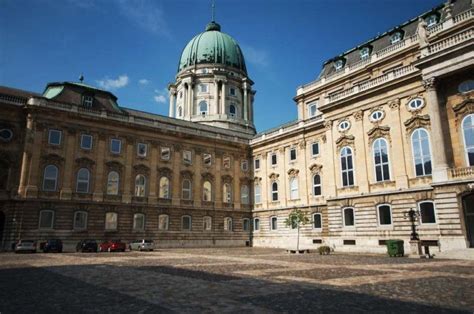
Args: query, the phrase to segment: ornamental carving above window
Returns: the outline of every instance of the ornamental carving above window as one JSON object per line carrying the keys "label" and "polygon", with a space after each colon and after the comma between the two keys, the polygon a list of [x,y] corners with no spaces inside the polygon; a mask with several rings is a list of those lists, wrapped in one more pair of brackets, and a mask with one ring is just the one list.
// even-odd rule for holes
{"label": "ornamental carving above window", "polygon": [[202,173],[201,176],[203,180],[212,181],[213,181],[214,177],[215,176],[208,172],[205,173]]}
{"label": "ornamental carving above window", "polygon": [[322,170],[323,166],[324,165],[318,164],[312,164],[309,168],[310,172],[314,175],[315,174],[320,174]]}
{"label": "ornamental carving above window", "polygon": [[123,166],[120,162],[114,161],[108,161],[107,163],[106,161],[106,166],[107,166],[109,170],[118,170],[120,171],[123,167]]}
{"label": "ornamental carving above window", "polygon": [[80,166],[87,167],[92,167],[95,163],[95,161],[89,158],[85,157],[80,157],[82,158],[78,158],[74,161]]}
{"label": "ornamental carving above window", "polygon": [[158,168],[158,171],[161,177],[165,177],[170,178],[172,177],[172,170],[170,168],[166,167],[162,167]]}
{"label": "ornamental carving above window", "polygon": [[222,182],[225,183],[232,183],[233,178],[231,178],[233,177],[229,175],[225,175],[221,177]]}
{"label": "ornamental carving above window", "polygon": [[385,138],[390,141],[390,127],[386,126],[376,126],[367,132],[368,138],[369,136],[369,141],[370,143],[374,141],[376,139],[381,137]]}
{"label": "ornamental carving above window", "polygon": [[288,173],[289,177],[294,177],[298,176],[299,170],[292,168],[290,169],[289,169],[287,173]]}
{"label": "ornamental carving above window", "polygon": [[280,174],[272,173],[269,175],[269,179],[272,181],[276,181],[278,179],[279,175]]}
{"label": "ornamental carving above window", "polygon": [[43,155],[41,158],[42,162],[46,163],[50,163],[58,165],[62,164],[62,163],[64,160],[64,158],[56,154],[50,154],[46,155]]}
{"label": "ornamental carving above window", "polygon": [[411,134],[412,131],[416,129],[421,127],[424,128],[430,128],[430,119],[429,115],[422,115],[424,116],[418,115],[416,115],[404,122],[404,124],[407,130],[408,134]]}
{"label": "ornamental carving above window", "polygon": [[150,169],[149,167],[143,164],[137,164],[139,165],[134,165],[133,167],[137,174],[138,173],[149,173]]}
{"label": "ornamental carving above window", "polygon": [[457,105],[453,106],[453,110],[456,116],[456,126],[458,126],[462,120],[466,115],[474,113],[474,101],[470,99],[464,101]]}
{"label": "ornamental carving above window", "polygon": [[339,149],[345,146],[353,146],[354,144],[355,137],[352,135],[348,135],[344,134],[336,140],[336,144],[338,149]]}
{"label": "ornamental carving above window", "polygon": [[192,179],[193,175],[193,172],[192,172],[188,170],[184,170],[180,172],[181,177],[184,178],[188,179]]}

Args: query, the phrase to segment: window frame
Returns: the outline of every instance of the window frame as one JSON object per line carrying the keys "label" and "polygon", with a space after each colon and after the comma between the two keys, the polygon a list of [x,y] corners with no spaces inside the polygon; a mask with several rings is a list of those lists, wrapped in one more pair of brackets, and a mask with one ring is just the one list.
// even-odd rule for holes
{"label": "window frame", "polygon": [[[423,98],[419,97],[418,97],[411,99],[407,104],[408,110],[411,111],[421,110],[425,106],[425,102]],[[419,102],[419,106],[418,104],[417,107],[413,107],[412,104],[416,103]]]}
{"label": "window frame", "polygon": [[13,131],[11,129],[7,128],[4,128],[0,129],[0,134],[4,132],[8,133],[8,137],[0,136],[0,140],[2,140],[4,142],[8,142],[12,140],[13,136]]}
{"label": "window frame", "polygon": [[[308,117],[311,118],[316,117],[318,114],[318,101],[314,101],[307,104],[308,111]],[[312,108],[314,108],[314,113],[312,113]]]}
{"label": "window frame", "polygon": [[[158,197],[162,199],[170,199],[171,197],[170,189],[171,185],[171,181],[169,178],[169,177],[163,175],[163,176],[160,177],[158,181],[159,186]],[[163,185],[162,184],[161,180],[166,180],[167,185],[166,186],[166,190],[162,190]]]}
{"label": "window frame", "polygon": [[338,125],[338,130],[342,132],[347,131],[350,129],[351,125],[351,124],[348,120],[345,120],[341,121]]}
{"label": "window frame", "polygon": [[[55,211],[50,209],[43,209],[39,211],[38,229],[41,230],[52,230],[54,229],[55,215]],[[51,213],[51,217],[49,226],[42,226],[42,215],[47,213]]]}
{"label": "window frame", "polygon": [[[273,231],[278,230],[278,217],[276,216],[270,216],[269,219],[270,231]],[[273,221],[275,218],[275,224],[274,226]]]}
{"label": "window frame", "polygon": [[[89,212],[80,210],[74,212],[73,223],[73,230],[78,231],[80,231],[87,230],[88,218],[88,213]],[[78,227],[76,224],[76,217],[81,214],[82,214],[85,216],[84,223],[84,227]]]}
{"label": "window frame", "polygon": [[[346,188],[353,187],[356,185],[356,181],[354,159],[353,149],[349,146],[346,146],[340,149],[340,157],[341,177],[341,183],[342,187]],[[346,162],[346,168],[344,171],[342,168],[342,158],[344,157],[345,158]],[[348,168],[348,163],[346,158],[351,157],[351,161],[352,165],[351,169]],[[348,149],[350,150],[350,154],[349,155],[345,154],[343,157],[343,154],[342,153],[344,149]],[[347,185],[344,185],[344,176],[345,172],[347,175]],[[350,183],[349,177],[349,173],[352,173],[352,184],[348,184]]]}
{"label": "window frame", "polygon": [[[390,204],[384,203],[383,204],[379,204],[376,206],[377,214],[377,223],[378,227],[383,228],[393,228],[393,216],[392,207]],[[381,220],[380,209],[381,207],[385,207],[385,206],[389,208],[390,224],[382,224]]]}
{"label": "window frame", "polygon": [[[192,229],[192,216],[188,215],[182,215],[181,218],[181,231],[191,231]],[[189,228],[184,228],[184,222],[185,218],[189,218]]]}
{"label": "window frame", "polygon": [[[112,170],[108,172],[107,176],[107,180],[106,195],[119,195],[120,193],[120,176],[119,172],[115,170]],[[112,182],[110,177],[112,173],[113,174],[115,173],[117,176],[116,184],[117,186],[117,193],[109,193],[109,187],[111,186],[111,182],[114,183]]]}
{"label": "window frame", "polygon": [[[372,144],[372,157],[374,174],[375,182],[377,183],[386,182],[390,182],[391,178],[391,167],[389,147],[388,142],[385,138],[381,137],[374,140]],[[384,143],[386,151],[387,159],[385,163],[382,157],[383,152],[383,148],[382,144],[380,144],[378,148],[376,148],[376,143],[383,143]],[[378,180],[377,175],[377,167],[380,167],[381,171],[381,180]],[[376,155],[377,151],[380,155],[380,161],[378,164],[376,161]],[[384,166],[386,166],[388,171],[387,178],[384,170]]]}
{"label": "window frame", "polygon": [[[181,188],[181,198],[184,200],[192,200],[192,182],[190,179],[186,178],[185,177],[182,181]],[[189,193],[189,198],[185,198],[184,195],[185,191],[187,193]],[[189,184],[189,188],[185,188],[185,183],[188,182]]]}
{"label": "window frame", "polygon": [[199,86],[199,93],[206,93],[210,92],[208,90],[208,84],[204,83],[200,83]]}
{"label": "window frame", "polygon": [[[62,141],[62,131],[57,129],[49,129],[48,132],[48,144],[51,145],[56,146],[60,146]],[[52,142],[52,137],[53,133],[56,133],[58,136],[58,142],[56,143]]]}
{"label": "window frame", "polygon": [[[148,145],[146,143],[140,142],[138,143],[137,144],[137,156],[139,157],[143,157],[141,158],[147,157],[148,151]],[[144,152],[142,155],[140,152],[140,147],[144,147]]]}
{"label": "window frame", "polygon": [[[422,200],[417,203],[417,207],[419,212],[420,217],[419,220],[420,225],[431,225],[431,226],[439,224],[438,223],[437,212],[435,204],[435,202],[430,200]],[[422,203],[423,205],[425,203],[431,203],[433,207],[433,212],[434,222],[423,222],[423,217],[421,207]]]}
{"label": "window frame", "polygon": [[[277,153],[274,152],[270,154],[270,163],[272,167],[276,167],[278,164],[278,158]],[[275,159],[275,163],[274,161]]]}
{"label": "window frame", "polygon": [[233,199],[232,190],[232,186],[230,183],[226,182],[223,185],[223,203],[230,204],[232,203]]}
{"label": "window frame", "polygon": [[[207,202],[212,202],[212,195],[213,197],[212,188],[212,184],[209,180],[205,180],[202,185],[202,201]],[[209,195],[209,199],[205,199],[207,198],[206,193],[206,187],[205,189],[206,184],[209,184],[209,188],[208,191]]]}
{"label": "window frame", "polygon": [[[277,202],[279,200],[278,189],[278,183],[276,181],[272,181],[271,184],[271,190],[270,188],[271,196],[271,202]],[[276,184],[276,189],[274,189],[274,187]],[[275,196],[276,194],[276,198]]]}
{"label": "window frame", "polygon": [[[322,190],[321,175],[319,173],[315,173],[312,177],[312,195],[316,197],[322,196]],[[319,177],[319,182],[317,185],[315,182],[316,177]],[[316,194],[315,191],[316,188],[319,188],[319,194]]]}
{"label": "window frame", "polygon": [[[411,144],[412,154],[413,168],[415,176],[416,177],[421,177],[432,176],[433,171],[432,162],[432,151],[431,146],[430,135],[428,131],[424,128],[417,128],[412,132],[411,137]],[[426,136],[426,139],[428,143],[429,157],[431,172],[428,174],[425,168],[425,163],[426,165],[425,159],[427,155],[423,151],[423,146],[422,142],[421,135],[419,135],[419,140],[417,139],[419,151],[420,151],[421,155],[420,157],[415,156],[415,150],[414,148],[415,144],[414,139],[415,133],[419,133],[420,132],[425,132]],[[417,168],[416,159],[421,159],[422,163],[423,174],[419,175],[417,173]]]}
{"label": "window frame", "polygon": [[[59,169],[56,165],[52,164],[47,164],[43,169],[43,174],[42,191],[55,192],[58,190],[58,185]],[[46,171],[48,167],[53,167],[55,170],[54,185],[54,189],[47,189],[45,188],[45,184],[46,180],[53,180],[53,178],[51,177],[46,178]]]}
{"label": "window frame", "polygon": [[162,160],[169,161],[171,158],[171,151],[170,147],[164,146],[162,147],[160,147],[160,159]]}
{"label": "window frame", "polygon": [[[212,231],[212,217],[207,215],[203,217],[203,231]],[[208,220],[208,224],[207,222],[206,220]],[[209,226],[208,228],[206,227]]]}
{"label": "window frame", "polygon": [[247,184],[243,184],[242,186],[241,184],[241,190],[240,188],[241,194],[241,204],[245,205],[249,205],[250,203],[250,190],[248,185]]}
{"label": "window frame", "polygon": [[[158,231],[168,231],[169,229],[169,215],[167,214],[159,214],[158,217]],[[161,217],[165,217],[166,218],[165,223],[166,221],[164,228],[161,228],[160,219]]]}
{"label": "window frame", "polygon": [[297,151],[296,147],[291,147],[289,150],[289,162],[292,163],[297,161]]}
{"label": "window frame", "polygon": [[232,96],[236,96],[236,88],[234,87],[229,87],[229,94],[227,95]]}
{"label": "window frame", "polygon": [[233,231],[233,221],[232,217],[230,217],[226,216],[225,218],[224,216],[224,231],[231,232]]}
{"label": "window frame", "polygon": [[[254,187],[254,203],[256,204],[260,204],[262,203],[261,194],[261,185],[259,184],[255,184]],[[258,189],[258,194],[257,192]]]}
{"label": "window frame", "polygon": [[[121,154],[122,142],[120,139],[116,138],[111,138],[110,141],[110,153],[116,155],[117,155]],[[114,143],[117,143],[118,145],[118,151],[114,151]]]}
{"label": "window frame", "polygon": [[472,129],[474,134],[474,114],[468,114],[462,119],[461,126],[461,131],[463,140],[465,164],[468,168],[474,166],[474,163],[471,165],[469,157],[469,152],[470,148],[473,152],[474,155],[474,145],[469,147],[467,146],[466,137],[466,129],[464,125],[467,121],[468,118],[471,119],[471,125],[468,129]]}
{"label": "window frame", "polygon": [[255,217],[254,219],[253,217],[253,231],[255,232],[259,232],[260,230],[260,219],[259,217]]}
{"label": "window frame", "polygon": [[[89,134],[81,134],[80,147],[81,149],[91,151],[93,147],[93,136]],[[83,145],[85,136],[86,137],[90,138],[90,147],[87,147]]]}
{"label": "window frame", "polygon": [[[144,174],[140,174],[140,173],[136,175],[135,178],[134,183],[135,181],[134,190],[134,196],[137,197],[146,197],[147,193],[147,178]],[[143,178],[143,184],[137,182],[139,178]],[[140,188],[143,188],[143,194],[138,192],[142,191]]]}
{"label": "window frame", "polygon": [[[232,117],[236,117],[237,115],[237,109],[236,105],[232,103],[232,104],[229,105],[229,116]],[[233,109],[234,112],[232,112],[232,107]]]}
{"label": "window frame", "polygon": [[[403,39],[403,33],[400,31],[396,31],[390,35],[390,41],[391,45],[401,42]],[[395,37],[395,35],[398,35],[398,37]]]}
{"label": "window frame", "polygon": [[[76,187],[75,192],[78,193],[85,194],[90,193],[90,185],[91,173],[89,169],[85,167],[79,168],[76,174]],[[81,171],[87,171],[84,173],[87,173],[87,179],[80,179],[80,175]],[[86,189],[84,190],[79,190],[79,185],[81,184],[86,184]]]}
{"label": "window frame", "polygon": [[[134,213],[133,218],[133,223],[132,227],[133,231],[137,231],[141,232],[145,231],[146,222],[146,218],[145,214],[141,213]],[[137,223],[136,219],[139,217],[142,217],[142,226],[137,226],[136,221]]]}
{"label": "window frame", "polygon": [[90,108],[92,108],[94,101],[94,97],[89,95],[83,95],[82,102],[83,107]]}
{"label": "window frame", "polygon": [[[313,219],[312,224],[312,229],[318,232],[322,232],[323,228],[323,224],[322,213],[313,213],[312,216]],[[315,227],[315,216],[319,216],[320,218],[320,227]]]}
{"label": "window frame", "polygon": [[212,165],[212,154],[207,153],[203,153],[202,157],[203,165],[206,167],[211,167]]}
{"label": "window frame", "polygon": [[[182,159],[184,164],[188,165],[192,165],[192,151],[188,150],[183,150]],[[190,158],[187,158],[188,157]]]}
{"label": "window frame", "polygon": [[247,159],[243,159],[242,161],[241,159],[241,169],[243,172],[247,172],[249,169],[248,161]]}
{"label": "window frame", "polygon": [[254,169],[256,170],[260,170],[260,158],[256,158],[254,161]]}
{"label": "window frame", "polygon": [[[314,159],[314,157],[318,157],[320,154],[320,146],[319,141],[318,141],[311,143],[311,155]],[[317,152],[315,155],[314,152],[314,147],[317,147]]]}
{"label": "window frame", "polygon": [[289,199],[294,201],[299,199],[299,186],[298,177],[291,177],[289,181],[289,189],[290,195]]}
{"label": "window frame", "polygon": [[[201,116],[207,116],[209,111],[209,105],[205,100],[201,100],[198,104],[198,110],[199,110],[198,114]],[[204,105],[205,105],[205,110],[202,110]]]}
{"label": "window frame", "polygon": [[368,60],[366,59],[370,58],[371,51],[370,47],[367,47],[367,46],[359,49],[359,54],[360,60]]}
{"label": "window frame", "polygon": [[[245,232],[249,232],[251,231],[250,220],[249,218],[243,218],[242,221],[242,230]],[[247,223],[247,228],[246,226]]]}
{"label": "window frame", "polygon": [[[110,211],[105,213],[105,221],[104,230],[107,231],[117,231],[118,229],[118,213],[113,211]],[[114,215],[111,217],[115,217],[115,227],[113,228],[108,228],[108,223],[110,226],[110,222],[108,222],[108,219],[107,219],[109,215]]]}
{"label": "window frame", "polygon": [[[342,209],[342,218],[343,228],[346,229],[355,229],[356,226],[355,211],[354,207],[345,207],[343,208]],[[353,210],[352,211],[352,215],[353,223],[352,225],[348,225],[346,224],[345,211],[349,209]]]}

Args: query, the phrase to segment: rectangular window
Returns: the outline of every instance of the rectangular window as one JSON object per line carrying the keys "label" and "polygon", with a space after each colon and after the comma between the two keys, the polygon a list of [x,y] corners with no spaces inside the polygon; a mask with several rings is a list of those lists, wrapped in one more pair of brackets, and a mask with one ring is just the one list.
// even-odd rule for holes
{"label": "rectangular window", "polygon": [[312,156],[314,157],[319,155],[319,144],[317,141],[316,143],[312,143],[311,148]]}
{"label": "rectangular window", "polygon": [[136,231],[141,231],[145,229],[145,215],[143,214],[136,214],[134,215],[133,224],[133,229]]}
{"label": "rectangular window", "polygon": [[74,230],[85,230],[87,227],[87,212],[76,212],[74,216],[74,222],[73,226]]}
{"label": "rectangular window", "polygon": [[200,92],[203,93],[207,93],[208,91],[208,85],[206,84],[202,84],[198,85],[200,86]]}
{"label": "rectangular window", "polygon": [[354,225],[354,212],[353,208],[345,208],[343,211],[343,218],[344,226],[349,227],[353,227]]}
{"label": "rectangular window", "polygon": [[384,226],[390,225],[392,224],[391,209],[389,205],[379,205],[378,207],[378,211],[379,225]]}
{"label": "rectangular window", "polygon": [[261,186],[257,184],[254,188],[255,192],[254,194],[255,204],[260,204],[261,202]]}
{"label": "rectangular window", "polygon": [[39,225],[39,229],[53,229],[54,217],[54,211],[50,210],[43,210],[40,212]]}
{"label": "rectangular window", "polygon": [[183,162],[186,164],[192,164],[192,152],[190,151],[185,150],[184,152],[183,150]]}
{"label": "rectangular window", "polygon": [[204,153],[203,156],[203,162],[205,166],[211,166],[212,162],[212,158],[211,154]]}
{"label": "rectangular window", "polygon": [[169,216],[167,215],[160,215],[159,218],[159,230],[168,230],[169,220]]}
{"label": "rectangular window", "polygon": [[183,216],[182,219],[182,230],[191,230],[191,217],[189,216]]}
{"label": "rectangular window", "polygon": [[316,116],[317,114],[317,102],[313,102],[313,103],[308,104],[308,114],[310,118]]}
{"label": "rectangular window", "polygon": [[91,135],[83,134],[81,136],[81,140],[80,147],[83,149],[87,150],[91,150],[92,148],[92,143],[93,139]]}
{"label": "rectangular window", "polygon": [[147,155],[147,144],[143,143],[138,143],[137,146],[137,155],[140,157],[146,157]]}
{"label": "rectangular window", "polygon": [[435,211],[433,202],[421,202],[423,203],[419,203],[419,208],[421,219],[421,223],[424,224],[432,224],[436,223]]}
{"label": "rectangular window", "polygon": [[254,164],[254,166],[255,170],[259,170],[260,168],[260,159],[255,159]]}
{"label": "rectangular window", "polygon": [[253,222],[254,222],[254,231],[259,231],[260,228],[259,223],[259,218],[255,218]]}
{"label": "rectangular window", "polygon": [[270,220],[270,229],[273,230],[277,230],[277,217],[271,217]]}
{"label": "rectangular window", "polygon": [[248,219],[243,219],[243,231],[249,231],[250,229],[250,220]]}
{"label": "rectangular window", "polygon": [[229,89],[229,95],[234,96],[236,95],[236,89],[232,87]]}
{"label": "rectangular window", "polygon": [[296,152],[296,148],[291,148],[290,151],[290,161],[295,161],[296,159],[297,154]]}
{"label": "rectangular window", "polygon": [[318,213],[313,215],[313,228],[319,230],[323,229],[322,228],[322,215]]}
{"label": "rectangular window", "polygon": [[107,214],[106,212],[105,223],[105,230],[117,230],[118,214],[113,212],[108,212]]}
{"label": "rectangular window", "polygon": [[271,156],[271,165],[273,166],[277,165],[277,157],[276,153],[273,153]]}
{"label": "rectangular window", "polygon": [[248,171],[248,161],[246,160],[242,160],[241,163],[241,170],[244,171]]}
{"label": "rectangular window", "polygon": [[116,154],[120,154],[121,152],[121,140],[117,139],[111,139],[110,145],[110,149],[111,153]]}
{"label": "rectangular window", "polygon": [[83,96],[83,106],[87,108],[91,108],[92,107],[94,98],[91,96]]}
{"label": "rectangular window", "polygon": [[62,132],[60,130],[50,129],[49,132],[48,139],[48,143],[52,145],[60,145],[61,143]]}
{"label": "rectangular window", "polygon": [[170,160],[170,158],[171,152],[169,147],[161,147],[161,153],[160,155],[162,160]]}
{"label": "rectangular window", "polygon": [[224,169],[230,169],[231,167],[231,158],[227,156],[223,158],[223,163]]}

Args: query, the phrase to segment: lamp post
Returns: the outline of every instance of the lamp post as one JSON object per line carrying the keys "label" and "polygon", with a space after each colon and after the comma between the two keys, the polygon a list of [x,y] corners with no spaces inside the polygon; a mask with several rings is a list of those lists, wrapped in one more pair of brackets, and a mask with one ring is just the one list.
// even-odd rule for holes
{"label": "lamp post", "polygon": [[412,207],[410,210],[404,213],[404,216],[409,218],[411,223],[411,230],[412,228],[411,236],[410,240],[415,241],[419,240],[419,236],[417,232],[416,231],[416,227],[415,222],[419,216],[420,214],[418,210],[414,210]]}

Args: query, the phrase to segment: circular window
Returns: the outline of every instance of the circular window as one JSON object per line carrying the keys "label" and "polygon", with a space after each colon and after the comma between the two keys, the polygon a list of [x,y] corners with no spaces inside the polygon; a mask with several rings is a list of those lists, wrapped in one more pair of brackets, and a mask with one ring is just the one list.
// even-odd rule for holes
{"label": "circular window", "polygon": [[423,100],[419,98],[416,98],[412,100],[408,103],[408,106],[410,110],[414,110],[419,109],[424,106],[424,102]]}
{"label": "circular window", "polygon": [[458,86],[458,90],[461,94],[462,93],[468,92],[474,90],[474,80],[468,80],[463,82]]}
{"label": "circular window", "polygon": [[370,119],[373,121],[380,121],[383,117],[384,115],[382,111],[378,110],[373,112],[372,112],[370,116]]}
{"label": "circular window", "polygon": [[13,136],[13,132],[9,129],[1,129],[0,132],[0,139],[6,142],[11,140]]}
{"label": "circular window", "polygon": [[342,121],[339,125],[339,130],[341,131],[345,131],[349,129],[350,127],[350,123],[347,121]]}

